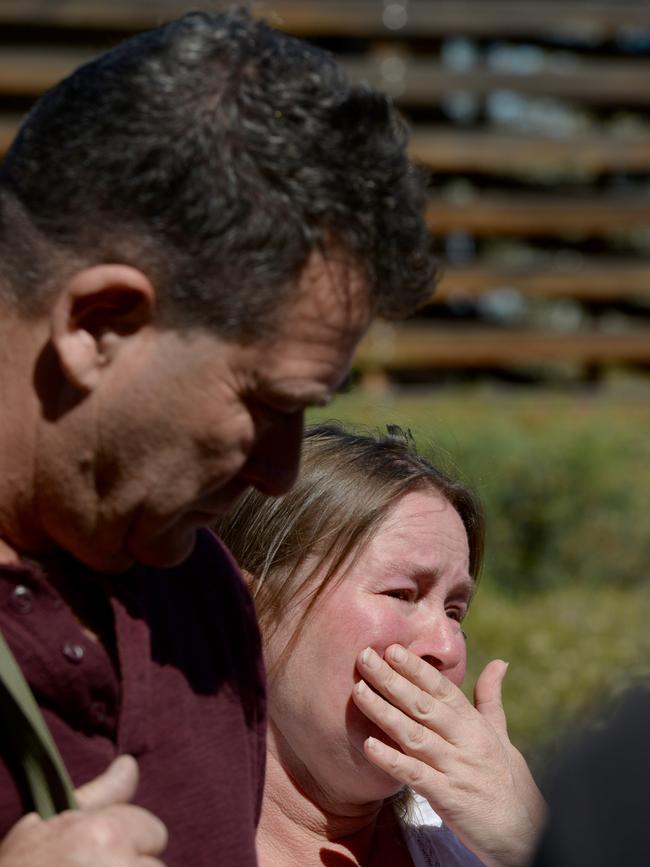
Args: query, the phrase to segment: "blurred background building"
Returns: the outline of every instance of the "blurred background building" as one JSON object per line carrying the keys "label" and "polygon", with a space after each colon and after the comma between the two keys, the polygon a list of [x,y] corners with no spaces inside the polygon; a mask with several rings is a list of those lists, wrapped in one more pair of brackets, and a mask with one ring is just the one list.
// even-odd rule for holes
{"label": "blurred background building", "polygon": [[[643,0],[375,0],[269,0],[252,6],[277,26],[335,51],[355,79],[368,81],[390,93],[413,126],[412,154],[430,169],[429,223],[448,269],[430,307],[413,322],[399,326],[378,325],[364,345],[357,364],[367,384],[439,380],[461,370],[518,379],[558,376],[596,377],[612,365],[647,367],[650,361],[650,4]],[[6,147],[22,114],[41,92],[81,62],[124,36],[196,7],[192,0],[0,0],[0,150]]]}

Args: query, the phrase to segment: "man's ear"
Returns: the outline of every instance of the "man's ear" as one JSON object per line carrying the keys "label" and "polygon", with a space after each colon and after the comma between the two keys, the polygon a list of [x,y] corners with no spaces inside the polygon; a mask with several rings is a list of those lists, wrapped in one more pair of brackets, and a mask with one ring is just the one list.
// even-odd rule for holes
{"label": "man's ear", "polygon": [[248,588],[251,592],[254,588],[254,578],[252,574],[246,570],[240,567],[241,574],[244,582]]}
{"label": "man's ear", "polygon": [[118,354],[124,342],[136,335],[152,322],[155,294],[151,283],[144,273],[127,265],[117,264],[99,264],[76,272],[68,281],[59,294],[51,312],[51,338],[64,373],[74,387],[84,392],[92,391],[99,382],[102,373]]}

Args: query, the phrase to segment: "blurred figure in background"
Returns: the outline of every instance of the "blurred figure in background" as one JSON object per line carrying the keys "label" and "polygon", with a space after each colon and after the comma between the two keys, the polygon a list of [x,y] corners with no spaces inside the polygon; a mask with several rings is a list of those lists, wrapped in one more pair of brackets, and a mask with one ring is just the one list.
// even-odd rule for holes
{"label": "blurred figure in background", "polygon": [[648,743],[650,728],[650,688],[630,691],[622,698],[609,719],[599,728],[582,737],[566,754],[556,773],[549,791],[550,816],[533,867],[647,867],[650,863],[650,829],[647,813],[650,772],[650,749]]}

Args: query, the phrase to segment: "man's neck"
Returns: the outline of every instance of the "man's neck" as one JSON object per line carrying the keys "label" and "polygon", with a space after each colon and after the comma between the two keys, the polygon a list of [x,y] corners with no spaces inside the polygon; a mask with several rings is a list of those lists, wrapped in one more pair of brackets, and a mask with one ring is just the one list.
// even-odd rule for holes
{"label": "man's neck", "polygon": [[[260,867],[318,867],[324,864],[335,864],[347,867],[377,864],[372,854],[378,847],[378,837],[385,832],[384,826],[390,817],[388,837],[393,834],[392,809],[381,801],[363,805],[343,803],[326,807],[306,795],[297,782],[288,774],[271,747],[268,751],[264,803],[257,839]],[[394,859],[393,864],[397,867],[401,862]]]}

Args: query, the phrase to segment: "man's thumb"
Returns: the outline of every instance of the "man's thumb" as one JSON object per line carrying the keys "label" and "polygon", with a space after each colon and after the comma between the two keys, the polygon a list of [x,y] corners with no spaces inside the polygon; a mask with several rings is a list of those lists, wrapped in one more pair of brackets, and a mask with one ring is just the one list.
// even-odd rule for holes
{"label": "man's thumb", "polygon": [[96,809],[119,803],[127,803],[134,797],[137,788],[139,775],[137,761],[131,755],[123,755],[116,758],[109,766],[105,772],[77,789],[76,793],[81,809]]}
{"label": "man's thumb", "polygon": [[491,724],[498,733],[507,735],[507,721],[503,707],[501,694],[502,686],[509,664],[501,660],[496,659],[489,662],[477,679],[474,690],[474,703],[476,708]]}

